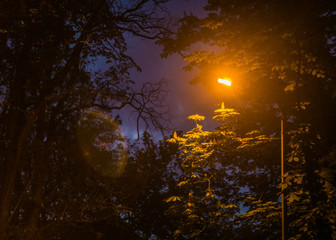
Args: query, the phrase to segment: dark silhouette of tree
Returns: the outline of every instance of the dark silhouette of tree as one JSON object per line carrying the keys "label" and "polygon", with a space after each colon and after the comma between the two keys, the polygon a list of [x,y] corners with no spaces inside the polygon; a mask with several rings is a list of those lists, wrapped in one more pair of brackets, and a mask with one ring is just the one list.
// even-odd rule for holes
{"label": "dark silhouette of tree", "polygon": [[[135,90],[135,81],[129,78],[129,71],[133,68],[140,70],[132,58],[126,54],[127,44],[125,39],[128,35],[156,39],[166,30],[164,21],[166,14],[161,7],[163,0],[119,1],[92,0],[76,1],[27,1],[16,0],[0,2],[0,53],[1,57],[0,98],[0,239],[73,239],[77,237],[83,239],[100,238],[91,226],[96,222],[120,217],[123,208],[122,201],[117,198],[123,194],[113,191],[114,181],[93,171],[109,166],[100,162],[98,168],[91,168],[85,163],[82,149],[76,138],[77,126],[82,115],[90,109],[97,109],[102,113],[117,116],[119,110],[128,106],[137,112],[137,121],[143,121],[147,127],[163,128],[160,119],[166,115],[163,111],[160,114],[162,83],[148,83],[140,90]],[[106,134],[106,126],[113,127],[102,118],[90,119],[92,124],[102,122],[90,131],[105,130],[96,139],[100,138],[102,144],[116,144],[116,139]],[[104,158],[108,155],[109,148],[99,150],[97,143],[91,152]],[[99,67],[99,62],[106,62],[108,68],[104,69]]]}
{"label": "dark silhouette of tree", "polygon": [[165,141],[165,139],[155,143],[151,137],[146,131],[140,141],[138,141],[132,148],[133,153],[130,157],[128,165],[121,181],[123,183],[121,187],[127,188],[129,193],[128,196],[129,201],[127,205],[129,208],[126,218],[134,232],[138,234],[139,239],[170,239],[177,224],[174,219],[165,215],[168,207],[164,200],[170,196],[175,194],[178,189],[176,187],[180,174],[180,169],[177,163],[177,145]]}

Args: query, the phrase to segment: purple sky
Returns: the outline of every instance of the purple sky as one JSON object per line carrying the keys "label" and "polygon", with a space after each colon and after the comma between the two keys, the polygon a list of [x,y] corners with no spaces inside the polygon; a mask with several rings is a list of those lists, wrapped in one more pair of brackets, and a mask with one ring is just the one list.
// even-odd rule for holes
{"label": "purple sky", "polygon": [[[181,56],[176,54],[165,59],[160,58],[161,47],[156,45],[152,40],[131,39],[129,42],[128,53],[143,70],[141,73],[133,72],[131,78],[137,81],[149,81],[153,82],[158,81],[163,78],[167,80],[169,89],[172,93],[167,98],[172,117],[173,128],[177,130],[189,130],[194,127],[193,121],[187,120],[187,116],[198,113],[211,119],[213,111],[216,109],[215,105],[219,103],[219,99],[203,86],[199,84],[195,86],[189,84],[196,72],[187,72],[182,69],[185,64]],[[188,14],[192,11],[194,13],[202,14],[203,8],[206,2],[205,0],[172,0],[167,6],[174,14],[177,18],[182,16],[184,11]],[[213,122],[204,122],[205,129],[213,128]],[[125,129],[126,135],[130,134],[131,129]]]}

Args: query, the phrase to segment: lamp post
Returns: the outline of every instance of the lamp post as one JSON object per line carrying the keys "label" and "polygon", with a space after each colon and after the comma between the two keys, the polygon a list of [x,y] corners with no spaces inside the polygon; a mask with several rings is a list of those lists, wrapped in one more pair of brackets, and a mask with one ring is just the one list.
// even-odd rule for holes
{"label": "lamp post", "polygon": [[[285,218],[286,214],[285,209],[285,196],[283,192],[284,190],[283,184],[284,182],[284,127],[283,114],[281,114],[281,191],[281,202],[282,212],[281,216],[282,220],[282,240],[286,240],[286,234],[285,236],[286,231]],[[218,78],[218,82],[227,86],[231,86],[231,82],[232,82],[230,78]]]}
{"label": "lamp post", "polygon": [[282,211],[282,240],[284,240],[286,239],[285,232],[286,234],[285,221],[285,200],[284,189],[283,185],[284,181],[284,125],[283,114],[281,114],[281,191]]}

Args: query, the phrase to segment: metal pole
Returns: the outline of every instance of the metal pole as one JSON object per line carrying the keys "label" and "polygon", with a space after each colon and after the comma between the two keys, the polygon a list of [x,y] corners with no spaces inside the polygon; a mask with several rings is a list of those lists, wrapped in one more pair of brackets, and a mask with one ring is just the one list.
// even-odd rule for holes
{"label": "metal pole", "polygon": [[281,118],[281,176],[282,192],[281,196],[282,202],[282,240],[286,240],[285,233],[285,197],[283,192],[284,190],[283,184],[284,182],[284,132],[283,119],[283,115]]}

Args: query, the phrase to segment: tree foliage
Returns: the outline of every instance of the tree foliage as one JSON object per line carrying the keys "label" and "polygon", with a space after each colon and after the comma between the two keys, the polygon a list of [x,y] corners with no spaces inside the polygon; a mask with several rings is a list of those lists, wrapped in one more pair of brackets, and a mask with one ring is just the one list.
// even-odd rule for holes
{"label": "tree foliage", "polygon": [[173,218],[169,218],[164,215],[168,207],[163,200],[176,193],[176,186],[179,176],[179,167],[177,164],[177,145],[163,140],[156,142],[153,139],[146,131],[140,140],[135,143],[132,147],[131,154],[127,168],[121,182],[127,182],[122,184],[122,188],[128,188],[130,197],[128,205],[130,210],[126,218],[133,231],[137,234],[139,239],[170,239],[177,224]]}
{"label": "tree foliage", "polygon": [[[177,215],[179,219],[179,228],[175,230],[174,237],[177,239],[201,239],[205,237],[216,238],[224,235],[221,225],[226,230],[233,228],[233,217],[238,209],[234,202],[230,202],[228,198],[217,192],[226,191],[236,195],[238,191],[232,185],[228,186],[223,185],[224,189],[216,189],[216,184],[218,176],[224,182],[229,182],[230,176],[216,173],[220,171],[227,171],[230,164],[222,166],[216,165],[220,163],[220,159],[216,155],[216,151],[223,151],[227,154],[231,155],[235,148],[234,146],[237,141],[233,133],[229,131],[220,131],[212,133],[202,130],[202,126],[197,123],[205,118],[197,114],[188,117],[189,119],[194,120],[196,124],[195,128],[180,137],[176,135],[168,141],[179,144],[181,153],[181,167],[183,179],[176,185],[182,189],[181,195],[177,196],[172,196],[165,201],[168,203],[172,203],[169,210],[170,215]],[[217,114],[215,118],[222,118],[225,114]],[[226,144],[225,148],[218,148],[221,142],[223,147]],[[208,236],[212,231],[212,237]],[[231,158],[226,160],[232,162]]]}
{"label": "tree foliage", "polygon": [[[253,207],[253,204],[247,204],[249,198],[244,194],[244,189],[248,188],[243,179],[245,174],[251,173],[254,169],[245,169],[241,167],[247,151],[272,140],[271,138],[255,133],[248,132],[244,137],[240,137],[236,130],[238,113],[234,109],[224,108],[223,103],[221,108],[216,110],[213,118],[221,123],[215,130],[210,132],[202,130],[202,126],[197,123],[205,118],[196,114],[187,118],[196,121],[196,127],[182,136],[175,136],[167,141],[179,144],[181,162],[182,178],[177,185],[181,190],[179,195],[169,197],[166,202],[170,204],[169,215],[177,217],[180,223],[174,234],[175,239],[217,239],[225,237],[236,239],[240,235],[243,219],[257,211],[266,212],[259,207],[258,210],[249,209],[249,213],[242,216],[242,205],[246,208]],[[273,206],[278,204],[272,202]],[[244,225],[248,222],[244,221]]]}

